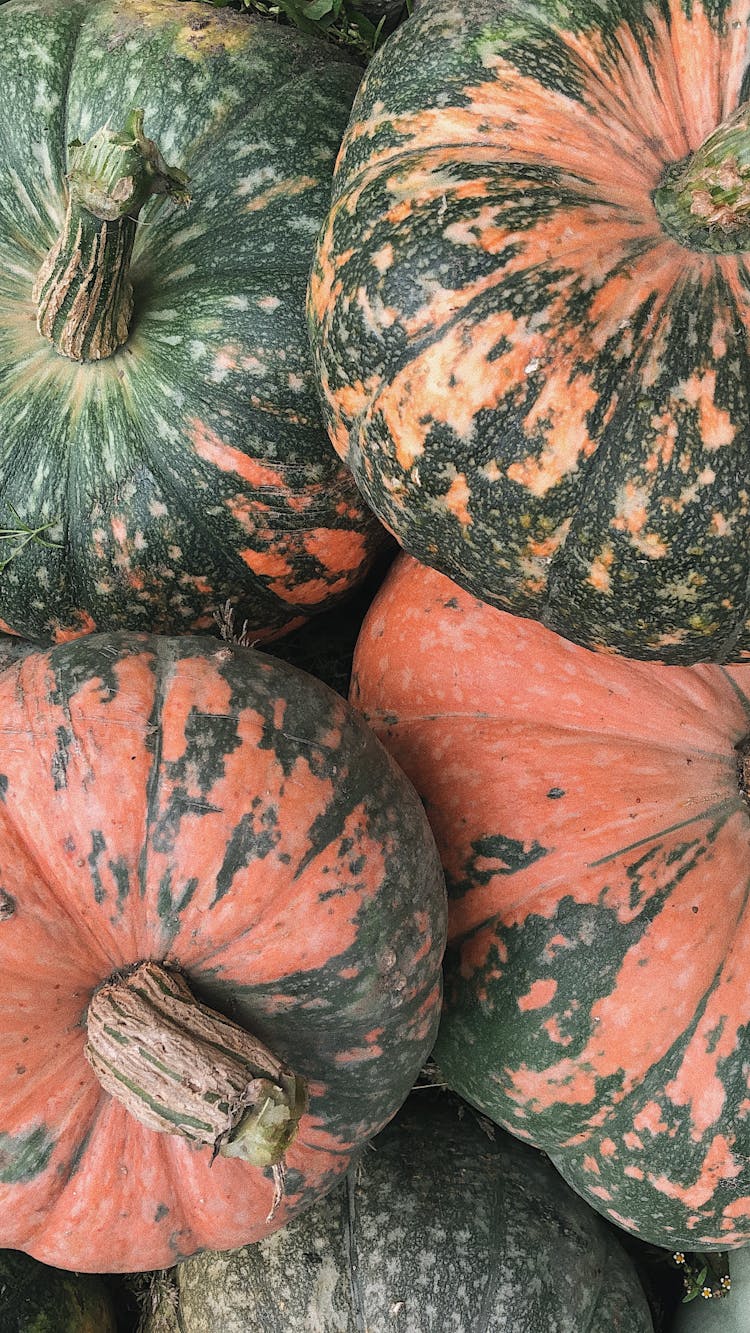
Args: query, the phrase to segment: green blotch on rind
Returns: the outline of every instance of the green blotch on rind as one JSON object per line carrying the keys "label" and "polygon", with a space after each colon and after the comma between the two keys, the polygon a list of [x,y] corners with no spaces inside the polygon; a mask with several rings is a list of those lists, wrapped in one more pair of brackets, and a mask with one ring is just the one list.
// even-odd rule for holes
{"label": "green blotch on rind", "polygon": [[12,1135],[0,1132],[0,1182],[7,1184],[19,1184],[28,1183],[46,1170],[55,1145],[46,1126],[41,1125],[25,1134]]}

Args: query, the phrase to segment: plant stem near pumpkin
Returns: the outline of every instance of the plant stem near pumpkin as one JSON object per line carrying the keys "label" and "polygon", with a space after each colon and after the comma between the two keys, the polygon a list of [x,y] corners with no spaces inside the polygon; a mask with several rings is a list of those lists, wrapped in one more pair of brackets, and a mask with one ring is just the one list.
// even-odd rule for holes
{"label": "plant stem near pumpkin", "polygon": [[86,1056],[104,1089],[117,1098],[139,1122],[159,1132],[175,1133],[195,1142],[213,1145],[215,1152],[261,1167],[277,1166],[292,1142],[307,1104],[306,1086],[257,1039],[241,1027],[197,1001],[181,975],[149,960],[129,971],[112,976],[95,993],[88,1007]]}
{"label": "plant stem near pumpkin", "polygon": [[750,248],[750,107],[744,102],[712,132],[695,152],[666,168],[661,183],[654,193],[654,205],[664,228],[686,247],[713,253],[736,253]]}
{"label": "plant stem near pumpkin", "polygon": [[110,356],[128,339],[133,307],[130,267],[138,215],[150,196],[164,193],[183,205],[189,202],[186,174],[166,164],[156,144],[143,134],[144,111],[136,108],[127,117],[124,129],[118,133],[102,126],[85,144],[74,140],[70,148],[69,197],[63,229],[39,271],[33,293],[38,308],[37,327],[53,343],[59,352],[76,361],[98,360]]}
{"label": "plant stem near pumpkin", "polygon": [[49,540],[43,535],[57,526],[59,522],[58,518],[50,520],[34,527],[23,522],[13,506],[8,504],[10,510],[17,527],[0,527],[0,541],[11,541],[15,544],[9,555],[0,560],[0,572],[1,574],[15,557],[31,542],[35,542],[44,547],[52,549],[62,544]]}

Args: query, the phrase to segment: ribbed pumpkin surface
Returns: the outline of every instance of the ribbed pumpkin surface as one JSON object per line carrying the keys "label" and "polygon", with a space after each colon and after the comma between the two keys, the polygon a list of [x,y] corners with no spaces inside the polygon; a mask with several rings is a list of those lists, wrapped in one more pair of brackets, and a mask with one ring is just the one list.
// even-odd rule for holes
{"label": "ribbed pumpkin surface", "polygon": [[444,1014],[434,1056],[449,1084],[502,1125],[547,1151],[570,1183],[612,1220],[659,1245],[679,1249],[724,1248],[750,1242],[750,1106],[748,1026],[750,1011],[750,922],[748,904],[750,817],[741,749],[750,732],[750,667],[675,668],[599,657],[534,624],[487,607],[436,573],[402,557],[369,611],[356,649],[352,697],[422,795],[440,849],[450,892]]}
{"label": "ribbed pumpkin surface", "polygon": [[651,199],[667,165],[683,160],[738,105],[748,62],[749,0],[506,0],[432,0],[394,34],[370,65],[357,97],[336,172],[332,210],[318,249],[310,293],[312,331],[331,435],[370,503],[406,550],[493,605],[535,618],[577,642],[631,656],[672,661],[737,660],[750,651],[747,590],[750,571],[749,503],[743,474],[750,441],[747,360],[750,313],[745,253],[710,254],[686,247],[666,232]]}
{"label": "ribbed pumpkin surface", "polygon": [[230,1253],[199,1255],[167,1274],[156,1316],[146,1323],[144,1333],[320,1333],[581,1333],[652,1333],[652,1321],[638,1279],[615,1234],[564,1183],[546,1160],[503,1133],[490,1137],[464,1106],[436,1103],[422,1087],[376,1140],[343,1183],[296,1222],[259,1244]]}
{"label": "ribbed pumpkin surface", "polygon": [[[8,109],[0,134],[0,522],[12,535],[0,538],[0,617],[15,632],[48,640],[94,628],[178,631],[207,628],[227,599],[239,600],[254,637],[268,635],[333,600],[356,580],[369,562],[377,531],[349,475],[330,449],[317,406],[304,319],[304,297],[314,240],[327,208],[333,162],[360,72],[344,55],[293,30],[201,4],[153,0],[12,0],[0,8],[0,79]],[[126,345],[103,360],[78,363],[59,353],[35,328],[34,280],[64,221],[70,141],[85,140],[106,124],[118,132],[136,107],[145,112],[145,130],[170,163],[189,174],[192,201],[186,210],[162,199],[148,202],[139,219],[132,264],[135,310]]]}
{"label": "ribbed pumpkin surface", "polygon": [[[62,1267],[94,1271],[147,1269],[167,1265],[201,1247],[228,1248],[268,1234],[329,1188],[349,1163],[353,1151],[395,1113],[433,1041],[440,1000],[440,962],[445,940],[444,888],[435,845],[414,790],[343,699],[295,669],[253,652],[198,640],[94,635],[21,660],[0,674],[4,742],[0,781],[0,1010],[0,1243]],[[286,1158],[286,1192],[272,1219],[272,1172],[212,1154],[210,1148],[140,1126],[118,1100],[103,1091],[83,1054],[88,1001],[102,980],[144,958],[178,969],[204,1002],[252,1032],[309,1085],[309,1106]]]}

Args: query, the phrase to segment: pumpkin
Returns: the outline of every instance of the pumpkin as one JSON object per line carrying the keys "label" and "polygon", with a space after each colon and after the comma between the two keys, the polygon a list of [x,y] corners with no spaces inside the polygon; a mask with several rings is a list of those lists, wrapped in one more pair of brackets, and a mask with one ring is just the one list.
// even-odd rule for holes
{"label": "pumpkin", "polygon": [[679,664],[738,660],[750,652],[750,505],[743,475],[750,434],[746,354],[750,316],[745,256],[750,237],[743,215],[749,117],[745,83],[750,0],[563,0],[430,0],[390,38],[371,63],[359,90],[337,164],[331,209],[315,257],[308,312],[329,432],[371,506],[408,552],[493,606],[535,619],[578,643],[612,653]]}
{"label": "pumpkin", "polygon": [[203,1247],[228,1248],[256,1240],[281,1225],[333,1185],[357,1150],[401,1105],[434,1038],[440,1003],[440,964],[445,941],[445,888],[434,841],[416,793],[345,700],[297,669],[250,650],[189,636],[173,639],[125,633],[85,636],[47,651],[33,650],[0,672],[0,713],[3,718],[0,927],[0,1242],[58,1267],[100,1272],[160,1268]]}
{"label": "pumpkin", "polygon": [[423,797],[440,850],[449,890],[449,938],[445,967],[445,1003],[434,1057],[447,1084],[497,1122],[548,1153],[571,1185],[618,1225],[667,1250],[724,1250],[750,1241],[750,1046],[750,919],[748,912],[750,749],[750,666],[678,668],[598,656],[539,626],[485,605],[436,572],[400,556],[365,618],[355,654],[351,697]]}
{"label": "pumpkin", "polygon": [[112,1301],[106,1287],[98,1278],[61,1272],[39,1263],[20,1251],[0,1251],[0,1327],[6,1333],[115,1333],[117,1326]]}
{"label": "pumpkin", "polygon": [[364,572],[378,539],[376,526],[329,444],[319,416],[303,308],[314,239],[327,207],[332,167],[360,71],[343,53],[293,30],[198,3],[149,0],[12,0],[0,8],[0,81],[13,111],[0,137],[0,607],[1,627],[42,641],[59,640],[90,629],[207,630],[226,606],[241,600],[255,640],[270,636],[336,600]]}
{"label": "pumpkin", "polygon": [[564,1183],[543,1157],[501,1133],[489,1136],[463,1108],[422,1102],[423,1091],[416,1093],[337,1189],[287,1228],[261,1243],[228,1253],[202,1255],[177,1266],[157,1291],[157,1313],[146,1325],[146,1333],[288,1333],[353,1333],[357,1330],[476,1333],[488,1329],[520,1333],[653,1333],[648,1305],[633,1268],[615,1234]]}

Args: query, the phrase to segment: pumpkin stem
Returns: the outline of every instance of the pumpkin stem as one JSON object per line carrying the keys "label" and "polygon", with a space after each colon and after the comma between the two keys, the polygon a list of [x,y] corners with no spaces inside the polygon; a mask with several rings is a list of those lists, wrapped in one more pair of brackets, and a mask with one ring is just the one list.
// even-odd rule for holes
{"label": "pumpkin stem", "polygon": [[230,1020],[197,1002],[182,975],[152,961],[143,961],[128,971],[111,977],[95,992],[88,1007],[86,1056],[104,1089],[123,1103],[136,1119],[156,1131],[173,1133],[213,1148],[213,1154],[240,1158],[254,1166],[273,1167],[280,1163],[295,1135],[307,1102],[306,1083],[289,1071],[260,1041]]}
{"label": "pumpkin stem", "polygon": [[695,152],[681,161],[668,166],[653,196],[654,205],[663,227],[685,247],[716,253],[736,252],[750,248],[750,105],[743,102],[704,142]]}
{"label": "pumpkin stem", "polygon": [[189,201],[185,174],[166,165],[155,143],[143,134],[143,110],[133,110],[120,133],[102,127],[85,144],[77,140],[69,145],[69,198],[62,232],[47,256],[37,276],[33,292],[37,307],[37,326],[41,334],[52,342],[58,351],[76,361],[96,360],[110,356],[128,337],[133,307],[133,293],[129,272],[139,212],[150,196],[165,193],[183,205]]}

